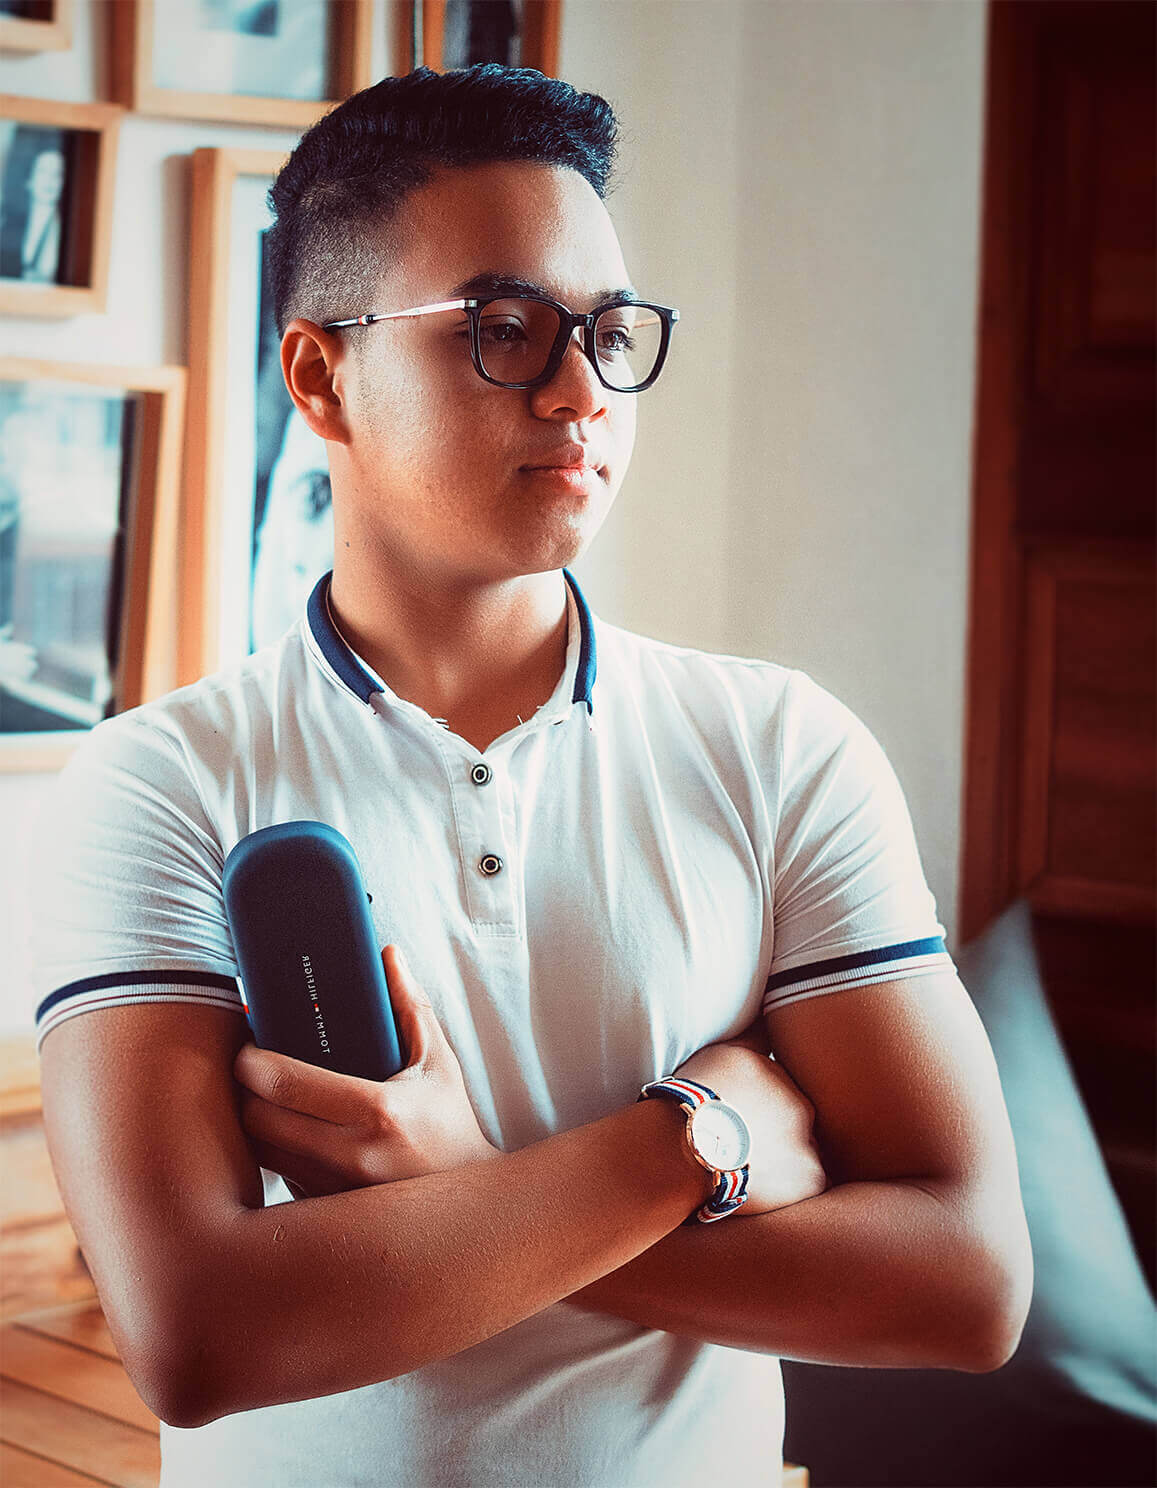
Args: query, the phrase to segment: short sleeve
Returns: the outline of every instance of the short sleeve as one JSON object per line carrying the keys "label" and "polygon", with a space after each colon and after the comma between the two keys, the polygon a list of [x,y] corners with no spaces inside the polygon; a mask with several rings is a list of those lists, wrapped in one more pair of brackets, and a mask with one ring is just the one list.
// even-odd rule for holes
{"label": "short sleeve", "polygon": [[952,967],[933,897],[926,884],[907,806],[896,775],[873,735],[850,710],[803,673],[793,671],[785,693],[782,718],[773,892],[773,955],[763,1001],[764,1011],[853,985],[885,981]]}
{"label": "short sleeve", "polygon": [[63,1019],[91,1010],[138,1001],[185,1001],[244,1010],[221,891],[222,852],[176,740],[136,710],[98,724],[67,762],[48,794],[31,854],[31,920],[29,932],[36,1007],[37,1052],[47,1033]]}

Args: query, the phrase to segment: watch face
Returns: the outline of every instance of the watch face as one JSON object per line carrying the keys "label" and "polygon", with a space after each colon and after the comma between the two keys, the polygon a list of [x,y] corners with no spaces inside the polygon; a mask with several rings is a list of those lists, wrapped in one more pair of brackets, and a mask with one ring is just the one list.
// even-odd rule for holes
{"label": "watch face", "polygon": [[744,1119],[735,1108],[720,1100],[709,1100],[695,1110],[691,1118],[691,1136],[694,1149],[702,1161],[719,1171],[729,1171],[742,1167],[748,1162],[750,1151],[750,1135]]}

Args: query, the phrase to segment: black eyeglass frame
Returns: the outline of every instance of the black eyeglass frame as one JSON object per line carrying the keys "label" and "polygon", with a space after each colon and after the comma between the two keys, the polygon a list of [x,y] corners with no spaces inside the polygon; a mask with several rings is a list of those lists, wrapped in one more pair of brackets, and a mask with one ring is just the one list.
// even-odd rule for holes
{"label": "black eyeglass frame", "polygon": [[[470,327],[470,346],[472,363],[479,376],[492,385],[515,390],[530,389],[545,385],[557,374],[575,330],[582,327],[581,347],[602,385],[613,392],[638,393],[652,386],[662,370],[669,348],[673,324],[681,317],[678,309],[628,298],[611,301],[586,314],[572,312],[569,307],[547,296],[505,292],[484,297],[451,300],[394,312],[372,313],[326,323],[321,329],[329,330],[368,325],[380,321],[459,309],[466,310]],[[559,329],[543,370],[536,378],[520,382],[505,382],[491,376],[483,366],[480,343],[481,312],[492,303],[511,299],[529,300],[551,306],[559,314]],[[631,388],[620,388],[607,381],[600,369],[594,344],[594,328],[599,317],[608,311],[625,306],[655,311],[661,319],[660,344],[655,363],[647,379]]]}

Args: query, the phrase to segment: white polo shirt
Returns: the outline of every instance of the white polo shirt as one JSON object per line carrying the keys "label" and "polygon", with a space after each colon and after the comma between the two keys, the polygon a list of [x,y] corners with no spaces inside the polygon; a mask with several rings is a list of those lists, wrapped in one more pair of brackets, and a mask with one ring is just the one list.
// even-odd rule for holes
{"label": "white polo shirt", "polygon": [[[329,613],[327,574],[283,639],[228,669],[97,725],[62,771],[41,826],[32,929],[39,1043],[61,1019],[135,1001],[189,1001],[242,1009],[221,893],[223,859],[243,835],[272,824],[301,818],[329,822],[356,848],[380,944],[400,943],[458,1058],[483,1132],[506,1151],[607,1115],[707,1043],[739,1033],[766,1008],[840,989],[951,966],[897,779],[867,728],[806,675],[768,662],[705,653],[636,635],[592,617],[573,576],[564,571],[569,621],[566,667],[550,700],[481,751],[393,692],[346,644]],[[162,1425],[162,1488],[449,1488],[619,1488],[698,1483],[721,1467],[746,1484],[778,1484],[783,1421],[778,1361],[585,1312],[565,1301],[478,1346],[388,1383],[234,1415],[189,1431]],[[291,1198],[280,1178],[265,1172],[266,1203]],[[296,1346],[288,1303],[284,1346]]]}

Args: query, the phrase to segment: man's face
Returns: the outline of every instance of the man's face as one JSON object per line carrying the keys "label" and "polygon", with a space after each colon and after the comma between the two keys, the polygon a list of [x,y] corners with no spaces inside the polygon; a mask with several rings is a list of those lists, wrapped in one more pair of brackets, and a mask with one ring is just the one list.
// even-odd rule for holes
{"label": "man's face", "polygon": [[28,179],[28,190],[32,199],[37,202],[50,205],[55,204],[61,195],[64,179],[64,162],[62,154],[58,150],[50,149],[40,153],[36,158]]}
{"label": "man's face", "polygon": [[[613,392],[601,386],[575,335],[556,376],[543,387],[519,390],[496,387],[479,377],[470,359],[465,311],[448,311],[351,329],[339,376],[352,436],[335,465],[335,519],[338,554],[402,565],[437,582],[496,581],[568,566],[588,546],[605,518],[626,473],[634,441],[636,395]],[[405,309],[472,294],[461,286],[481,275],[519,278],[580,313],[631,285],[611,219],[587,180],[572,170],[519,163],[444,170],[406,199],[390,233],[398,249],[370,311]],[[580,479],[529,467],[571,464],[580,451],[588,466]]]}

